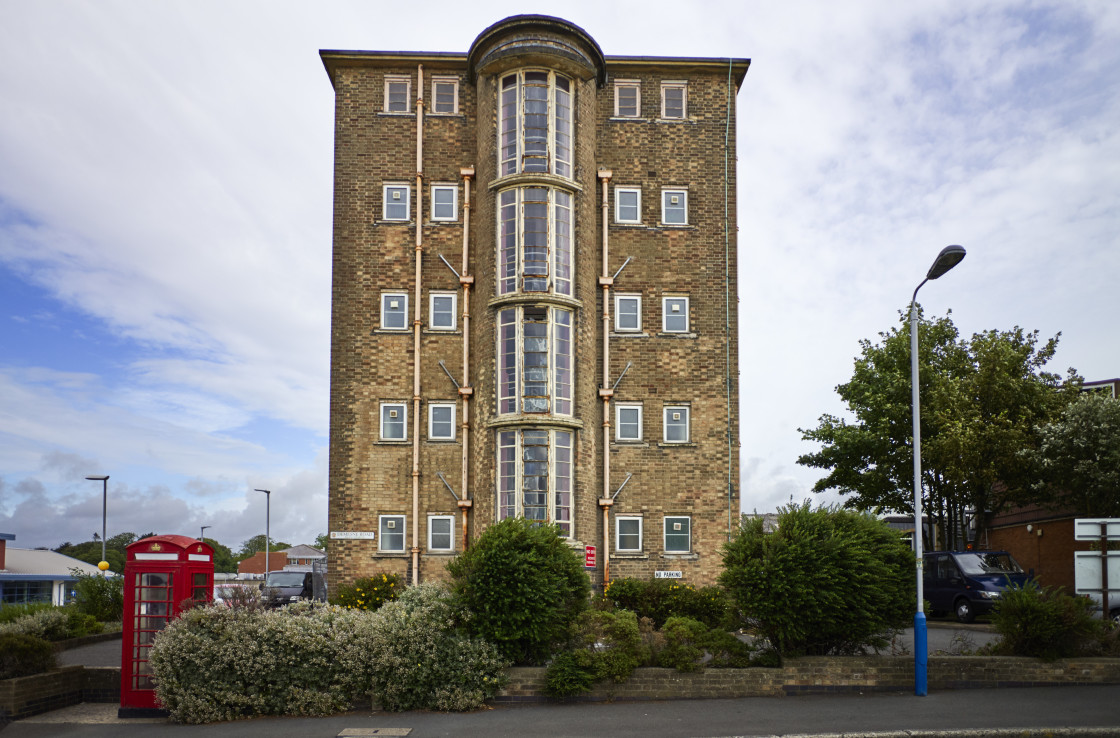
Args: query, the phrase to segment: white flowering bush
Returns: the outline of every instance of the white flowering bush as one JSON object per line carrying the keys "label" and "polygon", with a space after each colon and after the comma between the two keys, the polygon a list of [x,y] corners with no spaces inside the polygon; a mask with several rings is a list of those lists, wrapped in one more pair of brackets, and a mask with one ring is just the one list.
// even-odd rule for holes
{"label": "white flowering bush", "polygon": [[92,617],[84,614],[71,606],[39,609],[35,609],[7,623],[0,624],[0,634],[8,633],[33,636],[49,641],[56,641],[79,637],[99,632],[102,626]]}
{"label": "white flowering bush", "polygon": [[507,683],[504,671],[507,664],[495,646],[481,639],[468,637],[457,628],[467,614],[457,607],[451,593],[440,585],[432,583],[406,589],[398,600],[386,604],[373,615],[373,637],[368,654],[373,699],[385,709],[401,711],[419,709],[458,711],[477,709]]}
{"label": "white flowering bush", "polygon": [[297,603],[284,609],[264,611],[210,605],[187,611],[158,634],[149,659],[156,679],[158,699],[176,722],[203,723],[263,715],[325,715],[351,708],[356,698],[369,693],[368,649],[373,640],[372,614],[310,603]]}

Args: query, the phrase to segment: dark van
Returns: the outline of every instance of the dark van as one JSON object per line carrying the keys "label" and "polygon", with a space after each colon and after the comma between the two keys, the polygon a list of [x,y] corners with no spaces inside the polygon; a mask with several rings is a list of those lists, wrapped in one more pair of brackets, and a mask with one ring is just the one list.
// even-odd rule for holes
{"label": "dark van", "polygon": [[302,600],[309,600],[326,601],[326,589],[325,580],[322,574],[317,572],[283,571],[273,571],[268,574],[265,582],[261,584],[262,599],[267,607],[278,607]]}
{"label": "dark van", "polygon": [[1025,585],[1030,578],[1007,551],[967,551],[963,552],[928,552],[924,554],[924,597],[930,604],[930,614],[935,616],[955,612],[957,619],[964,623],[971,622],[976,616],[990,611],[1006,588]]}

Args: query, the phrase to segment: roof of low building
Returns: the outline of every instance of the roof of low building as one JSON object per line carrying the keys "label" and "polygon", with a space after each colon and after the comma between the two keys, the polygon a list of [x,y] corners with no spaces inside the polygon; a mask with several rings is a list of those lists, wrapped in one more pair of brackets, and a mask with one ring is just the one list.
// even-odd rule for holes
{"label": "roof of low building", "polygon": [[35,577],[54,580],[65,580],[73,578],[70,570],[77,569],[84,574],[97,575],[101,573],[96,566],[51,550],[14,548],[9,546],[6,551],[5,568],[0,571],[0,577],[9,578],[22,578]]}

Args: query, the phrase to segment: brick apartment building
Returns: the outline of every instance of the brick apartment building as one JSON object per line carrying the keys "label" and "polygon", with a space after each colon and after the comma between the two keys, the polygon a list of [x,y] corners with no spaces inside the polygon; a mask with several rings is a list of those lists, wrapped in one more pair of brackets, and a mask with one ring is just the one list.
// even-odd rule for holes
{"label": "brick apartment building", "polygon": [[750,64],[748,59],[604,56],[594,38],[570,22],[546,16],[512,16],[484,30],[466,53],[321,51],[336,95],[329,503],[331,585],[380,572],[396,572],[413,582],[442,577],[446,562],[497,520],[513,515],[555,523],[580,553],[594,553],[593,581],[663,572],[693,584],[712,583],[720,567],[721,547],[739,516],[735,97]]}

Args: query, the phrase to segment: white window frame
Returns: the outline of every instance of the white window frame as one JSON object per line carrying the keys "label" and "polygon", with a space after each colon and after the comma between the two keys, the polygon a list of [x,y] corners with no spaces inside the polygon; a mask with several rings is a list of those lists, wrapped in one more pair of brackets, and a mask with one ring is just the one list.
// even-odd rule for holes
{"label": "white window frame", "polygon": [[[557,307],[540,308],[529,305],[517,305],[498,310],[496,338],[496,354],[497,414],[502,415],[517,414],[571,416],[573,411],[575,372],[574,345],[574,312],[565,308]],[[547,353],[547,409],[525,409],[542,398],[546,395],[529,394],[527,385],[542,383],[529,378],[525,356],[529,354]],[[546,323],[546,352],[529,351],[525,326]],[[525,318],[528,311],[546,311],[546,321],[530,321]]]}
{"label": "white window frame", "polygon": [[[456,222],[458,219],[458,185],[440,184],[430,186],[430,198],[431,202],[430,211],[430,219],[435,222]],[[436,196],[437,192],[450,192],[452,196],[451,201],[451,212],[450,216],[444,215],[437,215],[437,200]]]}
{"label": "white window frame", "polygon": [[[497,476],[495,508],[497,521],[516,516],[557,525],[563,538],[570,539],[575,537],[574,503],[575,497],[574,441],[575,435],[571,429],[547,428],[527,426],[498,430],[496,440],[496,472]],[[547,434],[547,444],[531,444],[537,448],[547,447],[547,461],[540,459],[529,461],[525,460],[526,435]],[[534,501],[532,508],[543,509],[543,517],[526,516],[526,497],[533,490],[543,495],[543,503]],[[532,490],[525,490],[526,474],[537,477],[546,476],[545,489],[537,487]],[[547,466],[547,474],[542,469],[530,474],[528,465],[532,463]]]}
{"label": "white window frame", "polygon": [[[499,177],[516,174],[547,173],[570,179],[575,179],[575,102],[576,80],[553,70],[532,68],[511,71],[498,77],[497,169]],[[527,114],[527,91],[531,88],[544,88],[547,111],[546,127],[543,146],[537,137],[530,138],[526,125],[533,117]],[[535,78],[540,75],[546,76],[544,81]],[[529,146],[530,140],[539,145]]]}
{"label": "white window frame", "polygon": [[[381,402],[379,408],[379,437],[381,441],[402,442],[408,440],[408,410],[407,403],[399,402]],[[386,433],[386,412],[399,411],[401,415],[401,423],[402,431],[400,436],[388,436]]]}
{"label": "white window frame", "polygon": [[[431,114],[436,115],[457,115],[459,111],[459,77],[434,75],[432,78],[431,93]],[[453,88],[453,97],[451,110],[439,110],[438,105],[437,86],[451,84]]]}
{"label": "white window frame", "polygon": [[[575,266],[575,200],[573,193],[563,188],[532,185],[505,189],[498,193],[496,212],[496,259],[497,293],[502,295],[519,293],[573,295]],[[532,247],[527,242],[528,233],[536,227],[535,233],[545,233],[545,243]],[[529,264],[546,265],[543,274],[531,270]],[[537,212],[542,205],[548,210],[543,219]],[[544,247],[543,260],[539,249],[540,245]],[[530,259],[534,251],[537,259]]]}
{"label": "white window frame", "polygon": [[[455,331],[457,328],[457,293],[448,291],[431,291],[429,294],[429,315],[428,326],[429,330],[438,331]],[[449,298],[451,301],[450,313],[451,317],[450,325],[437,323],[436,318],[437,313],[435,306],[437,298]]]}
{"label": "white window frame", "polygon": [[[688,554],[692,552],[691,543],[691,516],[687,515],[675,515],[663,517],[663,551],[668,554]],[[674,548],[670,548],[668,542],[668,538],[670,534],[681,535],[680,531],[670,529],[671,521],[686,521],[688,540],[686,549]]]}
{"label": "white window frame", "polygon": [[[452,515],[429,515],[427,527],[428,543],[428,551],[442,553],[455,552],[455,517]],[[436,521],[446,521],[448,524],[448,547],[437,547],[433,542],[433,523]]]}
{"label": "white window frame", "polygon": [[[620,79],[615,81],[614,90],[614,117],[625,118],[641,118],[641,85],[640,80],[634,79]],[[627,88],[635,88],[635,110],[633,114],[626,114],[622,112],[620,104],[620,91]]]}
{"label": "white window frame", "polygon": [[[662,333],[676,333],[685,334],[689,333],[691,329],[690,312],[690,297],[681,295],[670,295],[662,297]],[[670,329],[668,323],[669,314],[683,313],[685,324],[684,329]],[[682,309],[678,311],[671,310],[670,303],[675,303],[683,301]]]}
{"label": "white window frame", "polygon": [[[406,515],[379,515],[378,534],[378,548],[379,552],[388,553],[403,553],[406,551],[407,537],[407,524]],[[393,530],[392,536],[400,535],[401,545],[399,548],[389,548],[386,544],[385,530]]]}
{"label": "white window frame", "polygon": [[[642,403],[627,403],[621,402],[615,404],[615,440],[621,442],[639,442],[643,440],[644,411]],[[622,433],[622,414],[624,410],[637,410],[637,436],[624,436]]]}
{"label": "white window frame", "polygon": [[[661,194],[661,224],[671,226],[687,226],[689,223],[688,190],[679,188],[664,188]],[[672,205],[674,210],[678,209],[683,211],[683,220],[679,221],[669,221],[667,218],[667,205]],[[682,201],[679,205],[668,202],[670,197],[679,197]]]}
{"label": "white window frame", "polygon": [[[674,405],[666,405],[663,409],[663,443],[670,444],[687,444],[691,442],[691,409],[690,405],[684,404],[678,404]],[[669,429],[671,424],[675,427],[683,421],[685,438],[669,440]],[[675,419],[670,416],[674,414],[679,414],[684,417]]]}
{"label": "white window frame", "polygon": [[[640,224],[642,221],[642,204],[641,189],[633,187],[619,187],[615,186],[615,223],[622,224]],[[621,200],[623,194],[632,194],[636,195],[636,216],[631,219],[624,218],[622,214],[623,210]]]}
{"label": "white window frame", "polygon": [[[408,222],[411,218],[411,186],[407,184],[393,183],[383,185],[383,203],[382,218],[385,221],[402,222]],[[391,201],[395,203],[402,199],[405,210],[404,217],[390,217],[389,212],[389,205]],[[390,192],[398,192],[402,193],[401,197],[391,197]]]}
{"label": "white window frame", "polygon": [[[643,519],[641,516],[617,515],[615,521],[615,527],[616,531],[615,542],[615,549],[616,553],[642,553],[644,541]],[[636,521],[638,526],[637,535],[638,540],[636,548],[624,548],[622,545],[622,539],[621,522],[631,522]]]}
{"label": "white window frame", "polygon": [[[382,292],[381,298],[380,328],[383,330],[402,331],[407,331],[409,326],[408,304],[409,296],[407,292]],[[388,315],[400,313],[404,320],[402,326],[389,326],[386,319]],[[389,306],[389,301],[394,299],[402,301],[401,308],[393,308]]]}
{"label": "white window frame", "polygon": [[[411,112],[411,77],[406,75],[386,75],[384,79],[384,99],[383,112],[397,114],[407,114]],[[405,88],[404,110],[395,110],[391,108],[390,93],[391,85],[404,84]]]}
{"label": "white window frame", "polygon": [[[686,120],[688,117],[688,85],[687,81],[667,80],[661,82],[661,118],[664,120]],[[667,90],[677,90],[681,90],[681,115],[668,115],[667,96]]]}
{"label": "white window frame", "polygon": [[[641,332],[642,328],[642,299],[640,294],[622,294],[616,293],[614,302],[615,314],[614,327],[616,332],[625,333],[634,333]],[[636,327],[622,326],[621,319],[622,312],[621,307],[622,303],[631,301],[635,303],[636,307],[635,313],[637,321]]]}
{"label": "white window frame", "polygon": [[[428,440],[450,441],[454,441],[456,437],[456,431],[455,427],[456,419],[456,404],[452,402],[431,402],[428,406]],[[435,424],[434,413],[436,409],[450,409],[450,435],[436,435],[434,428]]]}

